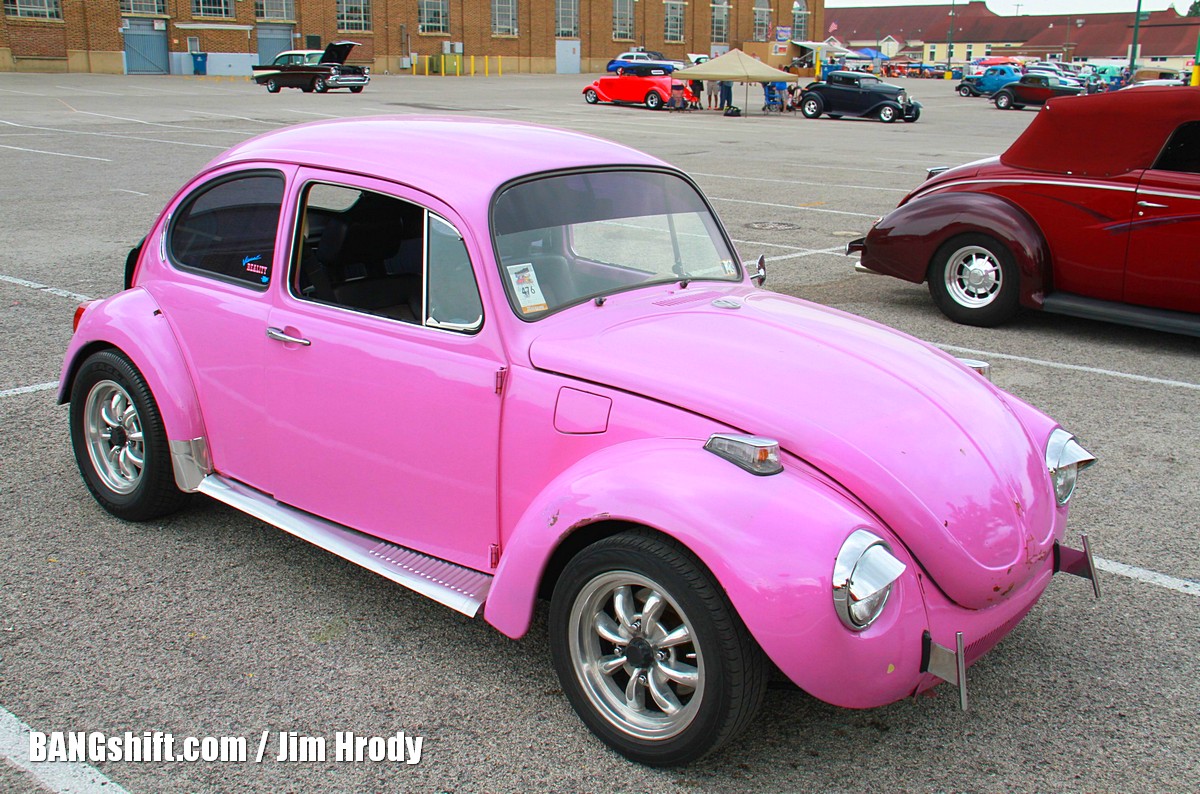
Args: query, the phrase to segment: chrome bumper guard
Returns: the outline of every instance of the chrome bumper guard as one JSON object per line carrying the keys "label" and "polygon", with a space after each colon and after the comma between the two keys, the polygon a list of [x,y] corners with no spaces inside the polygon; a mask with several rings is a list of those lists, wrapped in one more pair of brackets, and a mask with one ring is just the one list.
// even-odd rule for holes
{"label": "chrome bumper guard", "polygon": [[[955,648],[951,649],[932,641],[930,633],[925,631],[922,638],[922,660],[920,672],[928,673],[958,687],[961,710],[966,710],[968,701],[967,691],[965,646],[963,632],[955,632]],[[1083,550],[1078,550],[1063,546],[1056,542],[1054,546],[1054,573],[1063,572],[1091,580],[1095,598],[1099,599],[1101,594],[1100,587],[1087,535],[1082,534]]]}

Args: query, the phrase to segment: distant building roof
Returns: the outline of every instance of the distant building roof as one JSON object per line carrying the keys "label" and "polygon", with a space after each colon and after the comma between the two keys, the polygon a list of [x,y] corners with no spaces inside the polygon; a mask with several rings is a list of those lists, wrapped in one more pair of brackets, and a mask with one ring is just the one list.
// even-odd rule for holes
{"label": "distant building roof", "polygon": [[[1001,16],[990,11],[983,0],[970,0],[952,5],[846,8],[825,8],[825,15],[832,37],[844,43],[881,41],[890,36],[906,51],[921,43],[947,43],[953,20],[953,41],[959,42],[1016,44],[1012,51],[1033,55],[1063,51],[1067,44],[1073,58],[1125,58],[1132,42],[1133,13],[1112,13]],[[1140,58],[1194,55],[1200,28],[1200,18],[1183,16],[1173,9],[1151,12],[1140,25],[1139,36]]]}

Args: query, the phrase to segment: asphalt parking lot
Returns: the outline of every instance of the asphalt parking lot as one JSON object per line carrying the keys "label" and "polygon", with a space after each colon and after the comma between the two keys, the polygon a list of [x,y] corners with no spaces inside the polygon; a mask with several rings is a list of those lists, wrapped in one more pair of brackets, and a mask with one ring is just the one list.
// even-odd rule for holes
{"label": "asphalt parking lot", "polygon": [[[269,94],[249,82],[175,77],[0,74],[0,642],[0,791],[110,790],[94,772],[130,792],[306,791],[873,792],[1182,792],[1199,790],[1200,656],[1200,340],[1029,312],[993,331],[953,325],[935,309],[924,287],[857,273],[841,250],[923,178],[925,169],[999,154],[1034,117],[1035,110],[1001,112],[982,99],[960,99],[949,81],[903,81],[926,108],[917,124],[763,116],[752,90],[747,118],[585,104],[580,93],[591,77],[513,75],[502,78],[376,77],[364,94]],[[773,688],[753,730],[723,752],[684,769],[652,770],[631,764],[599,744],[570,710],[551,667],[543,612],[519,642],[219,504],[197,499],[186,511],[153,524],[127,525],[102,512],[80,482],[53,389],[78,300],[119,291],[125,255],[184,181],[221,150],[259,132],[307,120],[383,113],[473,115],[526,120],[594,133],[644,149],[690,172],[709,194],[746,261],[767,255],[769,287],[889,324],[956,353],[991,361],[995,382],[1060,420],[1101,462],[1083,475],[1073,504],[1071,541],[1085,530],[1105,571],[1100,602],[1085,581],[1058,576],[1026,621],[969,672],[971,710],[963,713],[949,688],[869,712],[834,709],[788,687]],[[51,765],[36,776],[19,766],[12,725],[17,721],[37,731],[169,732],[176,736],[242,736],[254,751],[262,731],[423,737],[421,762],[293,763],[98,763],[93,770]],[[887,412],[866,394],[863,411]]]}

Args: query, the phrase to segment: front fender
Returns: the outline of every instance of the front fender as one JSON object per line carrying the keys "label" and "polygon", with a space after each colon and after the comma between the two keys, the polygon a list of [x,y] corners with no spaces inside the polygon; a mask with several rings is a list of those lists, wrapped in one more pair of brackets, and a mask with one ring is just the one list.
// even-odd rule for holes
{"label": "front fender", "polygon": [[1049,285],[1047,281],[1050,257],[1045,239],[1036,223],[1018,206],[1005,198],[985,193],[946,190],[921,194],[909,199],[878,222],[867,235],[862,260],[862,265],[870,270],[922,284],[935,253],[947,240],[965,233],[983,234],[997,239],[1009,250],[1020,272],[1020,298],[1022,306],[1040,308]]}
{"label": "front fender", "polygon": [[190,440],[205,437],[203,417],[190,373],[169,324],[151,295],[143,288],[132,288],[92,305],[84,313],[67,349],[60,375],[58,398],[60,404],[69,401],[74,378],[82,362],[96,350],[110,347],[120,349],[142,374],[153,394],[170,440]]}
{"label": "front fender", "polygon": [[[647,439],[615,445],[584,459],[552,481],[530,505],[509,536],[483,611],[486,620],[511,638],[521,637],[530,626],[535,600],[553,554],[572,534],[600,522],[623,521],[648,527],[680,541],[707,566],[762,649],[796,684],[823,700],[845,706],[867,706],[891,702],[912,692],[919,677],[921,635],[927,625],[917,566],[902,545],[859,506],[797,460],[788,458],[785,472],[767,477],[754,476],[702,449],[702,441],[693,439]],[[843,627],[832,608],[832,568],[839,548],[852,531],[865,525],[886,539],[907,567],[882,618],[867,631],[856,634]],[[843,685],[847,675],[857,676],[852,692]]]}

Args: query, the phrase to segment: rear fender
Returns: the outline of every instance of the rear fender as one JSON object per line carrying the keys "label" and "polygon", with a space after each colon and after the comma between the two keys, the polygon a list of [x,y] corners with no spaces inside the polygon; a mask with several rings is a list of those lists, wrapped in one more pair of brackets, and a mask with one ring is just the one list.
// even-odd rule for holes
{"label": "rear fender", "polygon": [[[155,399],[174,453],[181,442],[189,447],[189,454],[203,469],[207,464],[204,442],[206,436],[202,414],[189,369],[166,319],[150,294],[141,288],[133,288],[94,304],[85,311],[66,351],[59,381],[58,400],[60,404],[68,402],[76,374],[86,358],[98,350],[114,348],[125,354],[144,377]],[[179,460],[175,460],[177,483],[187,491],[195,475],[180,481]]]}
{"label": "rear fender", "polygon": [[[795,683],[822,699],[859,706],[858,697],[896,699],[913,685],[879,676],[860,693],[839,695],[836,690],[847,669],[901,667],[915,677],[920,661],[919,639],[926,620],[915,564],[898,541],[840,491],[799,462],[785,456],[785,472],[771,476],[757,477],[704,450],[697,439],[645,439],[612,446],[582,460],[554,479],[532,503],[509,535],[484,608],[484,618],[507,636],[519,638],[528,630],[539,589],[550,587],[565,561],[555,550],[576,552],[572,539],[586,538],[589,542],[633,524],[649,528],[684,544],[709,569],[760,646]],[[908,568],[893,607],[870,632],[855,635],[843,628],[832,607],[832,566],[843,541],[862,525],[886,538]],[[807,647],[828,650],[820,660],[803,651]]]}
{"label": "rear fender", "polygon": [[1001,197],[984,193],[946,191],[923,194],[909,200],[880,220],[868,235],[863,265],[870,269],[917,283],[923,282],[934,255],[945,242],[961,234],[976,233],[993,237],[1005,246],[1012,256],[1020,272],[1020,302],[1025,307],[1040,308],[1049,287],[1049,251],[1042,233],[1034,221],[1015,204]]}

